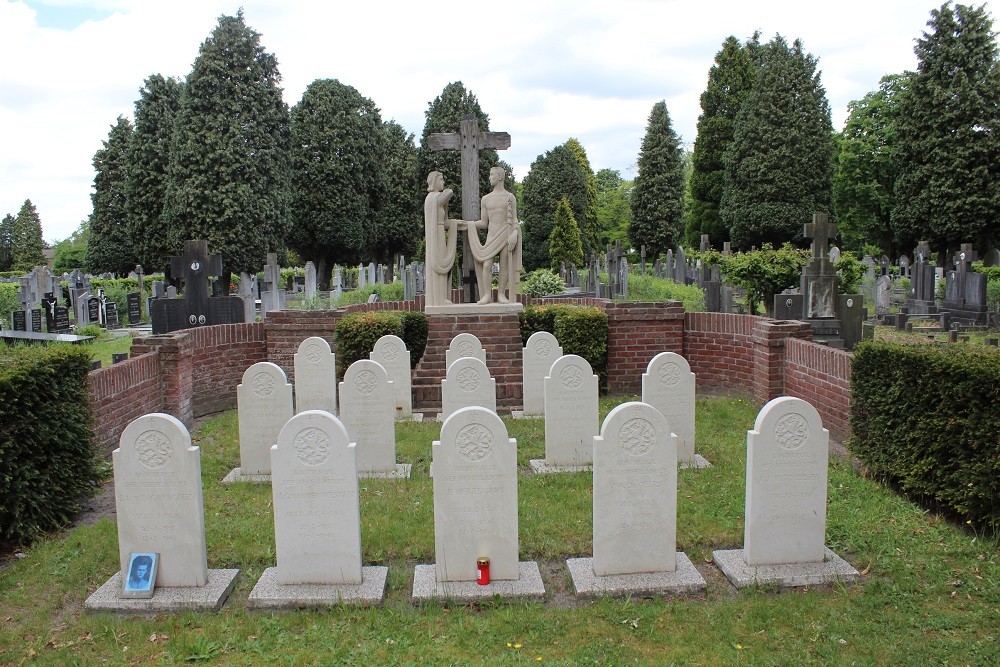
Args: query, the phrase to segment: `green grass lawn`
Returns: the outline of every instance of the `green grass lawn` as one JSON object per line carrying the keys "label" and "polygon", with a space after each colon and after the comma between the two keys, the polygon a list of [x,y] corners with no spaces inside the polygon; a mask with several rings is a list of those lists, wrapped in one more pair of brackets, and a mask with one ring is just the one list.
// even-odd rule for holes
{"label": "green grass lawn", "polygon": [[[107,519],[41,541],[0,573],[0,664],[170,664],[203,661],[221,665],[292,664],[424,664],[945,665],[983,665],[1000,663],[1000,555],[997,545],[928,512],[853,472],[847,461],[831,460],[827,544],[865,574],[857,585],[783,591],[759,589],[736,592],[710,562],[712,549],[742,546],[746,434],[758,411],[747,399],[704,397],[697,401],[697,450],[715,465],[710,469],[679,472],[678,548],[688,553],[708,582],[708,595],[684,598],[659,597],[581,602],[574,598],[564,559],[591,554],[591,474],[519,476],[520,558],[539,561],[547,591],[546,601],[534,603],[488,603],[472,607],[414,606],[410,600],[414,564],[434,562],[432,482],[427,476],[432,441],[440,435],[438,423],[406,423],[397,425],[397,460],[414,464],[410,481],[361,480],[363,562],[389,566],[388,592],[383,607],[366,609],[336,607],[319,611],[248,612],[244,604],[259,575],[276,561],[269,485],[221,486],[220,479],[239,463],[236,414],[232,411],[207,420],[193,436],[201,448],[209,567],[242,569],[236,588],[221,612],[131,617],[83,613],[83,601],[117,569],[116,526]],[[518,443],[518,465],[525,474],[529,459],[545,456],[542,420],[505,421]],[[626,397],[602,398],[602,416]]]}

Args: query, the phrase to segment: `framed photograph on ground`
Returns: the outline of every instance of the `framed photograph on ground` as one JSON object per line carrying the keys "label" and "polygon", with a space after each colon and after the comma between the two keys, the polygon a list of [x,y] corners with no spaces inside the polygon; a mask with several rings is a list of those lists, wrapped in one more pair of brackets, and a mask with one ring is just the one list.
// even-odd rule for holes
{"label": "framed photograph on ground", "polygon": [[151,598],[154,592],[159,553],[151,553],[133,552],[130,556],[128,566],[124,580],[121,597],[126,598]]}

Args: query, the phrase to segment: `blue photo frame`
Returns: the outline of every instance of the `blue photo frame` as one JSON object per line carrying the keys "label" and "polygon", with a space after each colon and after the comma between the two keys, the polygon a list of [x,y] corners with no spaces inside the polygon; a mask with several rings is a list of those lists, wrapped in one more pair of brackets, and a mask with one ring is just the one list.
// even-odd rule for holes
{"label": "blue photo frame", "polygon": [[151,598],[154,593],[159,553],[133,552],[130,556],[127,569],[123,574],[122,598]]}

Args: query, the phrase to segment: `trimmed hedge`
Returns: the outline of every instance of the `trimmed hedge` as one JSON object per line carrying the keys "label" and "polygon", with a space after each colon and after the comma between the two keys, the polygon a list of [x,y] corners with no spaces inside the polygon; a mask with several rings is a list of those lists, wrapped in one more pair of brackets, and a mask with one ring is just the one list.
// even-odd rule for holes
{"label": "trimmed hedge", "polygon": [[424,352],[428,335],[428,322],[424,313],[409,311],[372,311],[347,314],[338,321],[334,336],[335,340],[338,376],[342,378],[347,368],[356,361],[369,358],[370,353],[381,336],[389,334],[399,336],[404,341],[411,356],[411,368],[415,367]]}
{"label": "trimmed hedge", "polygon": [[609,327],[607,314],[598,308],[572,305],[545,305],[541,306],[527,306],[519,314],[520,331],[523,345],[532,334],[539,331],[546,331],[553,334],[559,342],[564,354],[574,354],[586,359],[599,379],[599,386],[602,393],[607,392],[607,344]]}
{"label": "trimmed hedge", "polygon": [[975,524],[996,532],[1000,525],[1000,351],[983,346],[938,345],[906,345],[872,341],[856,347],[852,371],[852,432],[849,448],[874,474],[899,485],[905,492],[935,500]]}
{"label": "trimmed hedge", "polygon": [[90,352],[81,346],[59,345],[0,348],[0,537],[15,543],[26,543],[43,533],[57,529],[67,523],[79,509],[81,500],[96,491],[105,470],[94,442],[87,384],[90,361]]}

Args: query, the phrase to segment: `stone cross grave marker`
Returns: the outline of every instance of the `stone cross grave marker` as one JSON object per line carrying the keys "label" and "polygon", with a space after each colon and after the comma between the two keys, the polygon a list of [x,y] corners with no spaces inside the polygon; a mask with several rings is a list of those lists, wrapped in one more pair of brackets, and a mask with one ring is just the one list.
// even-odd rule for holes
{"label": "stone cross grave marker", "polygon": [[284,309],[286,304],[286,295],[280,284],[280,269],[278,265],[276,253],[267,253],[264,270],[264,285],[260,295],[262,317],[266,317],[266,313]]}
{"label": "stone cross grave marker", "polygon": [[556,360],[544,380],[545,424],[545,464],[549,466],[588,466],[593,460],[593,438],[599,433],[598,420],[598,379],[587,360],[575,355],[565,355]]}
{"label": "stone cross grave marker", "polygon": [[221,275],[223,270],[221,255],[208,255],[208,243],[204,240],[187,240],[184,244],[184,253],[180,256],[171,257],[171,277],[184,279],[184,299],[158,299],[153,301],[152,324],[153,335],[157,335],[181,329],[201,326],[239,322],[243,322],[243,304],[236,296],[218,297],[209,297],[208,286],[209,278]]}
{"label": "stone cross grave marker", "polygon": [[523,349],[523,411],[525,416],[540,416],[544,414],[544,380],[556,359],[563,357],[563,351],[554,335],[544,331],[532,333]]}
{"label": "stone cross grave marker", "polygon": [[821,318],[833,318],[836,314],[836,271],[829,259],[828,252],[829,240],[837,236],[837,225],[829,223],[829,215],[825,213],[814,213],[812,223],[803,224],[803,236],[812,239],[810,263],[803,268],[801,280],[801,291],[803,295],[804,317],[808,319]]}
{"label": "stone cross grave marker", "polygon": [[294,387],[296,414],[311,410],[321,410],[337,415],[337,387],[335,354],[331,350],[329,343],[321,337],[309,337],[301,342],[294,356]]}
{"label": "stone cross grave marker", "polygon": [[380,364],[386,371],[391,382],[394,402],[395,419],[406,419],[412,417],[411,361],[410,354],[403,340],[396,335],[385,335],[379,338],[369,356],[371,360]]}
{"label": "stone cross grave marker", "polygon": [[485,352],[480,341],[475,335],[468,333],[460,333],[452,339],[446,351],[446,367],[450,367],[453,362],[462,357],[473,357],[479,359],[485,364],[486,360]]}
{"label": "stone cross grave marker", "polygon": [[313,262],[307,261],[305,267],[304,299],[308,300],[317,297],[317,275],[316,268]]}
{"label": "stone cross grave marker", "polygon": [[394,401],[391,384],[384,368],[376,362],[362,359],[352,363],[345,372],[343,380],[339,385],[340,417],[346,427],[351,440],[357,444],[357,464],[359,473],[390,474],[395,473],[396,467]]}
{"label": "stone cross grave marker", "polygon": [[[511,146],[511,136],[505,132],[482,132],[475,117],[468,116],[461,120],[459,132],[435,133],[428,135],[427,145],[431,151],[452,150],[459,150],[461,157],[461,187],[462,219],[469,221],[481,220],[480,208],[481,204],[480,194],[479,151],[488,149],[505,150]],[[461,276],[467,275],[470,270],[475,274],[475,265],[467,233],[463,238],[462,254],[463,260]],[[475,285],[470,285],[473,296],[471,303],[475,303],[477,294]]]}
{"label": "stone cross grave marker", "polygon": [[239,472],[241,476],[271,475],[270,449],[276,442],[282,427],[293,416],[292,387],[287,381],[284,371],[278,366],[270,362],[259,362],[249,367],[243,374],[241,383],[237,388],[238,415],[241,465]]}
{"label": "stone cross grave marker", "polygon": [[474,357],[461,357],[448,366],[446,377],[441,381],[442,405],[441,419],[445,420],[456,411],[465,407],[478,406],[496,413],[496,380],[491,377],[484,362]]}
{"label": "stone cross grave marker", "polygon": [[690,371],[690,365],[684,357],[672,352],[663,352],[655,356],[649,363],[641,378],[642,394],[642,401],[654,407],[664,416],[671,431],[677,435],[677,459],[679,463],[692,466],[695,462],[695,405],[696,383],[695,374]]}

